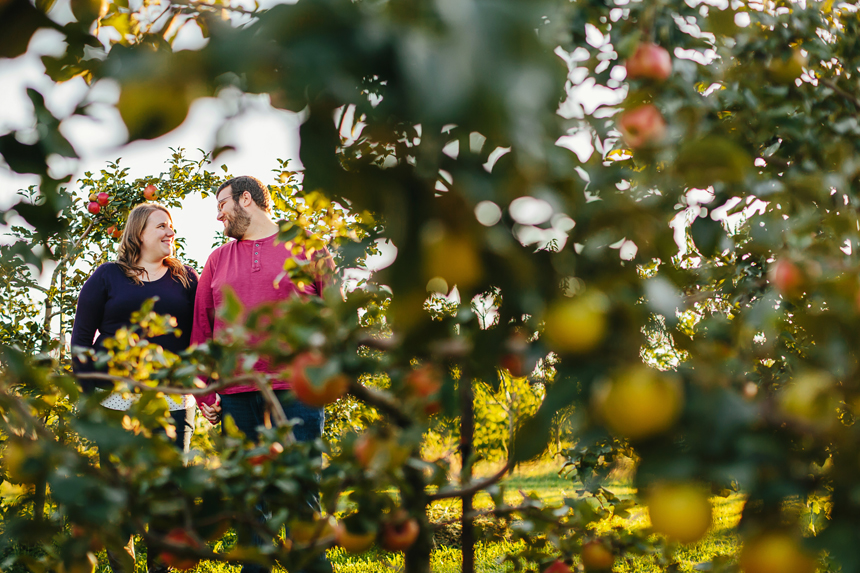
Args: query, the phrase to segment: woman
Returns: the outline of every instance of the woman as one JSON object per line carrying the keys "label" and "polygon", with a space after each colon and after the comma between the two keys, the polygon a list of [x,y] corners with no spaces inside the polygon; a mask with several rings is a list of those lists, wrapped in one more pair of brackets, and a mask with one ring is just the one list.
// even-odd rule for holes
{"label": "woman", "polygon": [[[159,297],[154,306],[155,313],[174,316],[181,334],[178,338],[174,332],[148,340],[172,352],[184,351],[189,346],[198,276],[195,270],[183,264],[173,256],[175,233],[170,213],[160,205],[144,203],[135,207],[129,215],[121,240],[116,261],[99,266],[85,283],[79,296],[71,340],[72,347],[103,349],[103,340],[114,337],[118,329],[131,326],[131,316],[148,298]],[[175,444],[181,451],[188,452],[194,428],[195,402],[191,396],[168,397],[167,401],[176,431]],[[133,402],[115,393],[106,397],[101,405],[112,410],[127,410]],[[75,360],[72,367],[77,374],[93,370],[92,363],[82,363]],[[81,378],[81,384],[86,392],[92,392],[96,385],[92,379]],[[109,561],[116,572],[119,568],[118,561],[109,553]],[[133,546],[130,542],[127,549],[133,558]]]}

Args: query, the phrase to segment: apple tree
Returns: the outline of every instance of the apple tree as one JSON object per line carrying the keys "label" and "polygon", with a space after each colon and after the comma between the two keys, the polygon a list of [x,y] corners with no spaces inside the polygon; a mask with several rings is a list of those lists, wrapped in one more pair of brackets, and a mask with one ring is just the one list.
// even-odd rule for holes
{"label": "apple tree", "polygon": [[[302,193],[349,209],[362,233],[334,244],[342,269],[358,263],[374,240],[384,236],[398,249],[394,262],[348,296],[332,291],[322,300],[244,310],[234,303],[222,310],[239,332],[255,332],[253,352],[281,362],[329,400],[344,390],[379,414],[367,430],[348,435],[319,481],[330,511],[346,502],[345,531],[355,536],[375,534],[389,549],[404,549],[407,571],[427,572],[432,538],[426,507],[435,500],[459,497],[463,506],[463,571],[474,570],[472,520],[479,514],[518,519],[514,534],[528,543],[510,560],[532,567],[550,557],[553,573],[568,569],[573,559],[591,569],[650,550],[671,566],[675,547],[703,537],[713,521],[709,495],[740,492],[746,501],[737,531],[744,544],[736,560],[745,572],[812,571],[818,566],[860,570],[854,523],[860,504],[855,496],[858,302],[857,131],[858,11],[851,5],[822,2],[556,0],[392,3],[371,1],[309,0],[252,11],[226,4],[166,4],[157,11],[108,2],[100,13],[75,5],[76,22],[59,26],[44,6],[9,0],[1,9],[21,22],[1,43],[0,55],[20,55],[31,32],[47,26],[66,36],[66,54],[45,58],[46,72],[58,82],[77,76],[120,84],[118,107],[132,139],[156,137],[180,125],[195,97],[240,92],[269,94],[273,106],[301,112]],[[278,417],[253,456],[272,455],[245,475],[240,437],[227,433],[220,468],[170,466],[184,493],[165,487],[159,495],[179,502],[197,538],[181,550],[188,556],[300,563],[332,541],[327,517],[300,514],[289,494],[320,470],[307,462],[291,469],[283,459],[312,459],[289,439],[288,424]],[[476,383],[498,388],[500,367],[546,386],[539,408],[516,428],[507,459],[491,477],[474,477]],[[284,482],[282,512],[261,528],[272,537],[281,524],[311,534],[265,550],[213,555],[199,544],[222,515],[206,515],[209,498],[229,507],[240,491],[258,492]],[[498,483],[512,468],[545,452],[561,410],[568,413],[576,435],[568,466],[584,487],[560,509],[530,498],[509,506]],[[45,167],[50,153],[65,153],[57,119],[41,113],[39,142],[24,143],[11,134],[0,137],[0,151],[10,168],[43,176],[37,200],[22,200],[12,208],[46,238],[61,231],[55,220],[70,198]],[[196,374],[235,371],[242,336],[198,349],[167,367],[140,363],[142,338],[127,337],[114,355],[130,364],[117,382],[133,389],[193,392]],[[621,455],[636,459],[635,483],[662,543],[641,543],[645,535],[594,534],[593,522],[630,509],[604,485],[609,465]],[[421,438],[434,415],[457,419],[461,471],[450,477],[445,461],[421,459]],[[7,393],[3,411],[18,412],[7,434],[49,437],[29,412],[42,406],[33,399]],[[296,217],[282,228],[283,239],[316,251],[327,243]],[[10,382],[41,381],[25,355],[10,352],[4,362]],[[208,40],[200,50],[172,51],[179,25],[199,26]],[[118,456],[122,486],[137,493],[147,486],[122,464],[151,463],[145,447],[137,457]],[[43,469],[20,477],[47,480],[92,473],[87,464],[71,460],[62,474]],[[154,397],[132,413],[142,433],[158,420]],[[21,468],[64,451],[60,439],[43,453],[30,442]],[[121,531],[141,531],[152,515],[135,506]],[[51,559],[78,559],[85,547],[71,538]],[[491,509],[475,511],[472,497],[484,489],[495,494]],[[119,39],[101,43],[92,34],[100,26],[115,27]],[[84,436],[93,411],[83,409],[74,430]],[[55,495],[57,531],[70,501]],[[317,366],[295,361],[309,352],[323,356]],[[828,511],[803,516],[803,508],[823,502]],[[61,375],[65,395],[73,399],[73,384]],[[32,250],[28,262],[52,257]],[[297,281],[306,268],[289,268]]]}

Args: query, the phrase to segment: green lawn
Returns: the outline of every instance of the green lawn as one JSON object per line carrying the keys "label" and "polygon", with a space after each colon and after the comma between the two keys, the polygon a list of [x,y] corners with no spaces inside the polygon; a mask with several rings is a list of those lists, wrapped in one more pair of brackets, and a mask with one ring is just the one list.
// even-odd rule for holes
{"label": "green lawn", "polygon": [[[709,561],[719,556],[733,556],[738,548],[738,541],[732,531],[740,517],[743,501],[741,496],[736,495],[728,498],[714,498],[714,525],[708,536],[698,543],[674,548],[669,561],[677,561],[676,570],[693,571],[697,564]],[[505,480],[506,500],[510,503],[517,503],[523,493],[535,492],[547,504],[561,503],[563,497],[573,495],[577,484],[560,477],[547,465],[518,473]],[[376,548],[362,555],[351,555],[337,547],[327,551],[337,573],[389,573],[403,566],[402,554],[392,554]],[[504,557],[516,549],[516,544],[497,538],[498,540],[479,543],[476,549],[477,570],[482,573],[509,571],[513,568],[501,563]],[[633,557],[615,562],[615,573],[644,573],[665,571],[667,562],[653,556]],[[436,573],[452,573],[460,571],[461,551],[455,546],[439,544],[432,556],[432,570]],[[454,523],[460,515],[458,501],[447,500],[433,504],[430,514],[435,523]],[[616,518],[600,524],[598,530],[603,531],[619,525],[627,530],[648,527],[647,513],[643,510],[635,513],[627,520]],[[202,562],[193,573],[238,573],[239,568],[212,562]],[[634,493],[629,486],[619,484],[610,488],[616,495],[625,496]],[[490,507],[490,497],[482,493],[476,499],[476,507]],[[445,527],[451,528],[449,538],[455,535],[457,524],[442,527],[436,538],[445,539]],[[103,553],[100,557],[99,573],[108,573],[106,560]],[[138,573],[144,573],[142,555],[138,560]],[[222,540],[222,547],[231,545],[228,537]]]}

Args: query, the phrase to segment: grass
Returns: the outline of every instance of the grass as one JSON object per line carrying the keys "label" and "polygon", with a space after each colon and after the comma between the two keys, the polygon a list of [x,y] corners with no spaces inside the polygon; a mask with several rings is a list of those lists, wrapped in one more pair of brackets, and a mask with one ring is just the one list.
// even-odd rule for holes
{"label": "grass", "polygon": [[[740,544],[733,530],[739,520],[744,501],[741,495],[736,495],[726,498],[714,498],[714,524],[708,535],[698,543],[670,548],[669,562],[675,562],[671,570],[696,571],[695,566],[723,555],[733,558]],[[510,503],[517,503],[523,495],[534,492],[547,504],[560,504],[563,498],[574,494],[577,484],[567,479],[559,477],[552,466],[544,465],[522,469],[505,480],[505,499]],[[336,546],[327,553],[336,573],[388,573],[402,569],[403,555],[390,553],[375,547],[363,555],[351,555]],[[522,542],[514,543],[504,539],[480,542],[476,547],[477,572],[482,573],[499,573],[513,570],[512,564],[503,563],[505,556],[522,548]],[[618,573],[644,573],[667,571],[667,561],[655,555],[630,555],[616,562],[613,572]],[[434,573],[456,573],[460,571],[461,550],[453,544],[439,544],[431,556],[431,568]],[[617,526],[625,530],[641,529],[650,526],[646,510],[641,510],[632,514],[629,519],[614,518],[598,525],[598,532],[604,532]],[[459,502],[452,500],[437,501],[431,506],[430,515],[434,523],[455,521],[460,515]],[[239,567],[213,562],[202,562],[192,573],[239,573]],[[608,488],[621,497],[632,495],[634,491],[622,482]],[[483,492],[477,496],[475,502],[476,507],[491,507],[490,497]],[[104,553],[100,557],[98,573],[109,573]],[[137,573],[145,573],[143,566],[144,558],[139,555]]]}

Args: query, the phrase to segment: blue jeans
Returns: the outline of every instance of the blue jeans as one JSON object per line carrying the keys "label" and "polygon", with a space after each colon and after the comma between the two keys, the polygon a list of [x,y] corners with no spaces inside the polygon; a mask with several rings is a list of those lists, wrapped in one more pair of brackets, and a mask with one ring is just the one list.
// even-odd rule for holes
{"label": "blue jeans", "polygon": [[[263,427],[267,403],[260,392],[254,391],[221,395],[222,417],[231,416],[238,427],[250,441],[257,442],[259,435],[258,428]],[[294,398],[291,391],[274,391],[288,420],[297,419],[302,421],[293,427],[293,433],[297,441],[302,442],[311,441],[321,437],[324,424],[324,410],[307,406]],[[247,563],[242,565],[242,573],[269,573],[270,569],[256,564]],[[331,567],[323,553],[318,561],[312,564],[311,571],[331,571]],[[320,511],[320,501],[318,492],[308,491],[306,501],[316,511]],[[261,521],[265,521],[269,515],[264,502],[258,506]],[[264,540],[255,534],[252,539],[254,543],[261,546],[272,541]]]}

